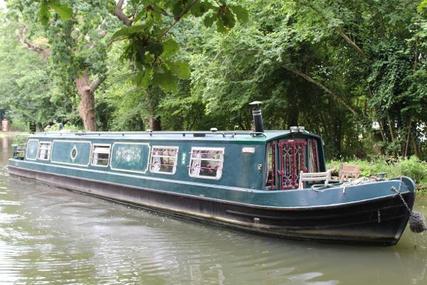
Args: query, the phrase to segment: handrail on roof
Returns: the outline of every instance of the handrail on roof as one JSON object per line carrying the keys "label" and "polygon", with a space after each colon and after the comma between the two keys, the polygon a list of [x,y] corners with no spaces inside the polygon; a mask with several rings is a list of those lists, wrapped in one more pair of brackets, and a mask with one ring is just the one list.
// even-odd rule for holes
{"label": "handrail on roof", "polygon": [[216,135],[225,137],[226,135],[230,135],[233,137],[237,135],[243,135],[254,136],[252,137],[263,135],[265,136],[263,132],[245,131],[224,131],[220,132],[216,131],[124,131],[126,132],[120,131],[105,132],[81,131],[76,132],[43,132],[38,134],[49,135],[61,135],[59,136],[70,134],[80,136],[88,136],[92,135],[96,136],[107,135],[147,135],[151,136],[156,135],[177,135],[181,134],[185,137],[187,135],[203,136],[210,135]]}

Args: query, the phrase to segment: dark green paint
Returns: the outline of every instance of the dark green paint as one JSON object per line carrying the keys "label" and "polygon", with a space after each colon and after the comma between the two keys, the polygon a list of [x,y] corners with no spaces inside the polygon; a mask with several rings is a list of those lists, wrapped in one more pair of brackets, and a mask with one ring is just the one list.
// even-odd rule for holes
{"label": "dark green paint", "polygon": [[[91,148],[91,143],[87,141],[83,142],[75,141],[63,141],[55,140],[52,146],[51,155],[51,161],[54,162],[73,165],[79,166],[79,165],[83,166],[87,166],[89,164]],[[73,149],[77,149],[77,154],[73,160],[72,156]]]}

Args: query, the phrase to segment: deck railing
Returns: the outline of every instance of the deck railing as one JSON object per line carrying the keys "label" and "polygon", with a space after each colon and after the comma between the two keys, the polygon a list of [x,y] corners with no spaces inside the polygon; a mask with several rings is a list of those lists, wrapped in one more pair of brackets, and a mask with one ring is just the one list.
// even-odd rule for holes
{"label": "deck railing", "polygon": [[123,132],[119,131],[107,132],[90,132],[92,131],[66,132],[61,131],[59,132],[46,132],[36,133],[39,135],[53,135],[64,136],[68,135],[85,136],[112,136],[123,135],[121,136],[130,135],[145,135],[149,136],[164,135],[181,135],[184,137],[188,136],[199,137],[205,137],[208,135],[213,135],[220,136],[224,137],[229,136],[233,137],[239,135],[245,135],[254,137],[264,135],[264,132],[244,131],[131,131]]}

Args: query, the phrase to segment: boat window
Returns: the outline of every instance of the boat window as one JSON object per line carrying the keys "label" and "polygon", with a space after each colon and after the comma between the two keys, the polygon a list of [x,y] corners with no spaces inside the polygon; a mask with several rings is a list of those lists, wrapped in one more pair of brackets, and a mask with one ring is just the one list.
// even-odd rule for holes
{"label": "boat window", "polygon": [[220,179],[222,175],[223,164],[224,158],[224,148],[212,148],[194,147],[191,151],[191,155],[189,171],[189,176],[192,177],[212,179]]}
{"label": "boat window", "polygon": [[319,159],[318,154],[317,141],[314,139],[309,139],[308,141],[307,152],[308,158],[307,156],[308,164],[308,172],[318,172],[320,171],[319,166]]}
{"label": "boat window", "polygon": [[275,168],[275,153],[276,143],[272,142],[267,145],[267,155],[266,153],[267,166],[266,185],[268,189],[275,189],[275,185],[276,185],[275,181],[275,177],[276,175],[274,170]]}
{"label": "boat window", "polygon": [[25,155],[25,159],[28,160],[36,160],[38,156],[39,141],[36,139],[29,139],[27,143]]}
{"label": "boat window", "polygon": [[176,170],[178,151],[178,147],[160,146],[153,146],[152,148],[150,164],[150,172],[154,173],[175,174]]}
{"label": "boat window", "polygon": [[40,142],[39,146],[38,159],[43,160],[49,160],[50,156],[51,148],[51,142]]}
{"label": "boat window", "polygon": [[109,163],[110,151],[110,145],[95,145],[97,144],[93,145],[92,156],[92,165],[96,166],[100,166],[107,167]]}

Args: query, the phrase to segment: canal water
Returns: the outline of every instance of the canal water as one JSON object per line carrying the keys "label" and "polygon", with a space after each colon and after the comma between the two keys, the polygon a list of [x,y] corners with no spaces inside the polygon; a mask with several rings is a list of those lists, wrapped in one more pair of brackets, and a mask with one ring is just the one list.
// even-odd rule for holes
{"label": "canal water", "polygon": [[[9,177],[5,166],[10,153],[10,140],[1,138],[0,159],[1,163],[0,184],[0,284],[230,284],[311,284],[315,285],[350,284],[427,284],[427,233],[416,235],[407,230],[398,245],[393,247],[368,247],[335,245],[312,242],[290,241],[259,236],[214,226],[179,220],[56,188],[33,181]],[[417,200],[417,208],[427,215],[427,195]]]}

